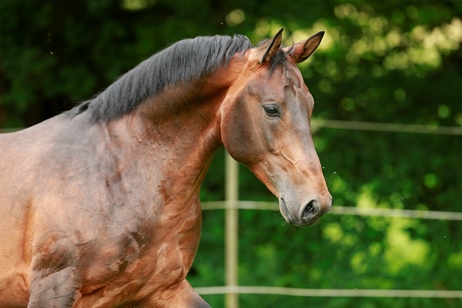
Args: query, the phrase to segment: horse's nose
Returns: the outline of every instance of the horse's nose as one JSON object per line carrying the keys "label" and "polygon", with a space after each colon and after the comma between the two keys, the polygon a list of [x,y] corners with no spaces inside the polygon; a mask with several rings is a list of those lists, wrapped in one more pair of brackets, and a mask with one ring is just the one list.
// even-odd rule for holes
{"label": "horse's nose", "polygon": [[308,225],[312,224],[318,220],[318,218],[326,213],[330,210],[332,203],[332,197],[329,193],[326,196],[315,198],[308,202],[305,206],[301,208],[300,214],[300,218],[304,225]]}

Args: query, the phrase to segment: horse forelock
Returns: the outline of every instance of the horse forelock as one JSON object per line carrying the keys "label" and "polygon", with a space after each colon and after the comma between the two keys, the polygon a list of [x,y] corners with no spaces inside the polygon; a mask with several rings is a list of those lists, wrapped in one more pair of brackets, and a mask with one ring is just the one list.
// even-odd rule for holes
{"label": "horse forelock", "polygon": [[278,50],[276,54],[271,58],[270,63],[270,73],[274,72],[275,68],[281,65],[285,65],[288,53],[287,53],[281,49],[279,50]]}
{"label": "horse forelock", "polygon": [[[182,40],[148,58],[137,66],[123,75],[106,89],[90,101],[88,107],[93,119],[107,121],[118,118],[130,112],[149,97],[159,94],[166,86],[199,78],[206,76],[222,66],[227,64],[236,53],[242,53],[253,47],[248,38],[242,35],[222,36],[213,36]],[[78,108],[78,114],[85,108]]]}

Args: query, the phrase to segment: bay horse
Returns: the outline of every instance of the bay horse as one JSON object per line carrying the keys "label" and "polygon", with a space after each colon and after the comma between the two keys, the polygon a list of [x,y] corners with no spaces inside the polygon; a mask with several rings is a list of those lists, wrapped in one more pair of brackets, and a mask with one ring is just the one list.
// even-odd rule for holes
{"label": "bay horse", "polygon": [[287,222],[300,226],[311,225],[330,208],[332,199],[325,182],[310,132],[310,122],[314,101],[296,64],[307,59],[321,43],[323,31],[289,47],[281,47],[282,29],[273,37],[253,47],[246,36],[213,36],[182,40],[147,59],[121,77],[100,94],[70,110],[29,128],[0,136],[0,307],[210,307],[192,288],[185,278],[197,251],[201,230],[200,185],[215,153],[223,145],[233,158],[249,167],[279,200],[280,212]]}

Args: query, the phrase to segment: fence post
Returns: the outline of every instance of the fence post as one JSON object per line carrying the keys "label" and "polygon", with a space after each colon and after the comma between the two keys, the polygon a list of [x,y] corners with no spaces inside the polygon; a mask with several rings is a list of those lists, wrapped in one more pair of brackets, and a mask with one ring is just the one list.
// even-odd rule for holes
{"label": "fence post", "polygon": [[[225,213],[225,262],[226,286],[229,286],[233,287],[238,285],[238,209],[236,203],[238,200],[238,163],[228,154],[226,154],[225,165],[225,172],[226,176],[225,183],[225,196],[227,207]],[[226,296],[226,308],[239,308],[239,299],[237,293],[228,293]]]}

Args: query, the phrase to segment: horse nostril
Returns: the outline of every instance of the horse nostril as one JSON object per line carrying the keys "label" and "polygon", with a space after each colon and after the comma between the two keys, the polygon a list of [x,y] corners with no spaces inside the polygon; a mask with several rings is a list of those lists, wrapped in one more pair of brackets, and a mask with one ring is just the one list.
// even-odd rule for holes
{"label": "horse nostril", "polygon": [[302,212],[301,218],[304,220],[307,220],[311,218],[315,215],[317,211],[316,212],[315,200],[311,200],[305,207]]}

